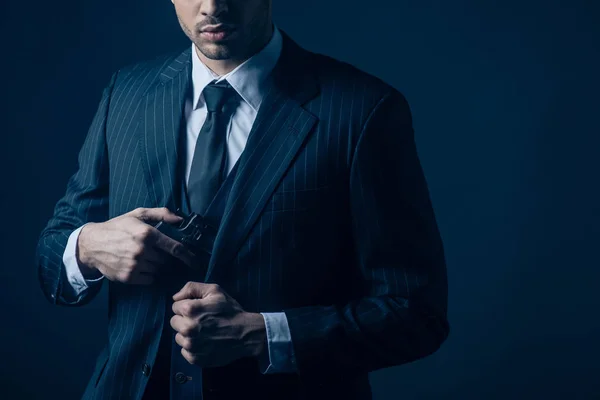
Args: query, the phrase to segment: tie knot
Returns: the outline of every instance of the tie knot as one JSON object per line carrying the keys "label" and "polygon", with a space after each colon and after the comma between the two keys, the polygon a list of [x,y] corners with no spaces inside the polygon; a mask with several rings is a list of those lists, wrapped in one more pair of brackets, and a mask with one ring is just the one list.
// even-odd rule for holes
{"label": "tie knot", "polygon": [[208,112],[220,112],[225,104],[235,96],[236,92],[226,80],[216,83],[218,82],[213,81],[205,87],[203,91],[204,97],[207,107]]}

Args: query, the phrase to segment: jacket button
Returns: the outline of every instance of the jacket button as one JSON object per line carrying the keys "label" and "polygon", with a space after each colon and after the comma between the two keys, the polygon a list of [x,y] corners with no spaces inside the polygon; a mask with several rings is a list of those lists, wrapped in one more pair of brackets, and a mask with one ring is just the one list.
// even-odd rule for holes
{"label": "jacket button", "polygon": [[145,363],[142,368],[142,374],[147,377],[150,375],[151,368],[150,367],[147,363]]}
{"label": "jacket button", "polygon": [[175,381],[180,384],[182,384],[188,381],[189,379],[186,375],[181,372],[177,372],[175,375]]}

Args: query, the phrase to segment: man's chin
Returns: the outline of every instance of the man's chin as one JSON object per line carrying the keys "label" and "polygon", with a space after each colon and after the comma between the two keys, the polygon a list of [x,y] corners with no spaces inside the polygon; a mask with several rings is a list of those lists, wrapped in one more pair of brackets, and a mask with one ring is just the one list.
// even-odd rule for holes
{"label": "man's chin", "polygon": [[201,43],[196,45],[202,55],[209,59],[214,60],[223,60],[232,58],[231,46],[225,44],[211,43],[207,43]]}

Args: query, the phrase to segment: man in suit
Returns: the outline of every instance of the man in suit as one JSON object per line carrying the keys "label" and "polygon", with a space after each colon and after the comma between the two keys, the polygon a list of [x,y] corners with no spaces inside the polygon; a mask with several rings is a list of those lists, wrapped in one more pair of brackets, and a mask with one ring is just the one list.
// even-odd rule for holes
{"label": "man in suit", "polygon": [[[79,155],[79,165],[41,235],[37,249],[40,283],[48,300],[58,305],[81,306],[92,300],[106,281],[109,293],[108,340],[84,393],[84,399],[292,399],[371,399],[368,372],[410,362],[435,352],[448,335],[446,271],[443,248],[415,146],[410,109],[403,96],[388,84],[350,65],[301,48],[271,21],[271,0],[171,0],[183,30],[193,45],[183,51],[119,69],[110,79]],[[157,222],[176,223],[182,220],[172,212],[176,209],[201,214],[217,230],[212,250],[205,262],[154,227]]]}

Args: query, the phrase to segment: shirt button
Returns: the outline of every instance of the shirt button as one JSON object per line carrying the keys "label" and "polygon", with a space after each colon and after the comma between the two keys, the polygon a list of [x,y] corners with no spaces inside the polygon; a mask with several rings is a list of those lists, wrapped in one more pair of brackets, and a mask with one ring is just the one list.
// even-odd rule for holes
{"label": "shirt button", "polygon": [[177,372],[174,377],[176,382],[180,384],[182,384],[188,381],[189,379],[190,378],[181,372]]}
{"label": "shirt button", "polygon": [[150,375],[151,368],[150,367],[147,363],[145,363],[142,368],[142,374],[147,377]]}

